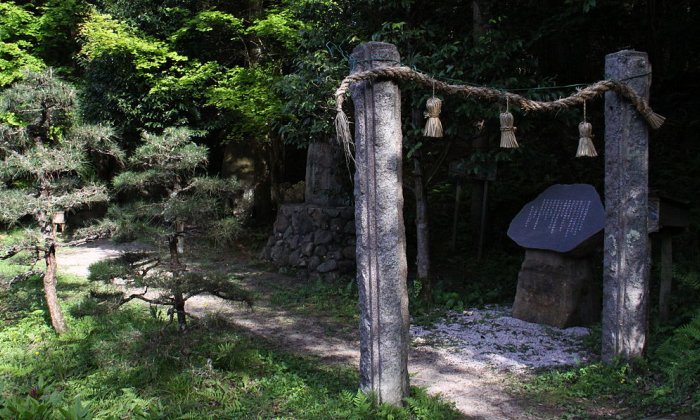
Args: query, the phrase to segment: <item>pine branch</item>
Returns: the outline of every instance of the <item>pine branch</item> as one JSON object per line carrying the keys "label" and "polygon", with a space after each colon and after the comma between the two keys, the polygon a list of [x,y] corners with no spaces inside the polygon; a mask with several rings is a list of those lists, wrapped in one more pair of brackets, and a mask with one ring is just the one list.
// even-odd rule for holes
{"label": "pine branch", "polygon": [[158,304],[152,299],[146,298],[145,295],[147,294],[148,290],[148,286],[146,286],[144,291],[141,293],[134,293],[130,295],[127,297],[122,297],[120,300],[118,305],[120,306],[127,303],[132,300],[135,299],[141,300],[152,304]]}
{"label": "pine branch", "polygon": [[44,274],[44,270],[31,269],[30,270],[24,273],[17,275],[14,277],[9,281],[9,285],[11,286],[15,284],[26,280],[34,276],[43,276]]}
{"label": "pine branch", "polygon": [[36,246],[20,245],[15,245],[6,249],[4,254],[0,255],[0,260],[6,260],[23,251],[32,251],[37,252],[42,250],[42,248]]}

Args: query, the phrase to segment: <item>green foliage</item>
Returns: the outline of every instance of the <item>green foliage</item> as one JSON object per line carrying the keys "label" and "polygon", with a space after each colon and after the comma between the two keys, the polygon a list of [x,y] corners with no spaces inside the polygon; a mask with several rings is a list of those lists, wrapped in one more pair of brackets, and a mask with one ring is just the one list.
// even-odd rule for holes
{"label": "green foliage", "polygon": [[242,231],[242,220],[238,217],[226,217],[215,221],[212,225],[209,238],[217,247],[222,247],[233,244],[239,237]]}
{"label": "green foliage", "polygon": [[214,242],[222,244],[232,241],[238,231],[240,221],[235,218],[232,207],[240,188],[238,182],[234,178],[224,179],[199,174],[207,162],[208,149],[191,141],[194,132],[185,128],[168,128],[160,135],[146,133],[142,135],[143,142],[130,157],[128,170],[117,175],[112,182],[117,191],[131,194],[131,202],[113,207],[107,214],[117,227],[117,236],[125,239],[138,237],[157,242],[164,236],[176,234],[173,230],[175,221],[185,221],[208,233],[212,232]]}
{"label": "green foliage", "polygon": [[89,61],[98,59],[102,57],[111,55],[128,57],[132,60],[134,68],[138,75],[149,77],[153,75],[152,71],[165,69],[166,65],[181,61],[185,61],[186,57],[181,56],[170,50],[166,44],[157,40],[137,36],[127,25],[112,18],[108,15],[93,11],[80,28],[81,46],[82,46],[80,54],[83,60]]}
{"label": "green foliage", "polygon": [[671,337],[659,346],[656,353],[657,362],[661,371],[667,380],[664,384],[654,390],[654,397],[663,397],[664,402],[670,407],[681,405],[685,405],[695,412],[700,413],[700,311],[691,322],[676,329]]}
{"label": "green foliage", "polygon": [[275,306],[294,311],[313,315],[322,314],[332,314],[332,316],[342,320],[359,320],[357,287],[354,278],[343,278],[333,281],[316,278],[315,280],[299,284],[292,290],[284,288],[275,291],[270,300]]}
{"label": "green foliage", "polygon": [[0,190],[7,205],[2,212],[2,221],[12,222],[28,214],[41,218],[48,214],[107,201],[105,186],[90,182],[90,152],[99,155],[110,155],[118,160],[123,156],[113,139],[114,135],[107,126],[82,126],[77,124],[75,93],[73,88],[60,80],[50,71],[42,73],[27,73],[24,79],[14,84],[3,93],[0,105],[0,111],[14,115],[14,120],[0,125],[0,177],[7,182],[14,182],[13,188]]}
{"label": "green foliage", "polygon": [[38,20],[37,35],[37,53],[49,66],[68,68],[73,65],[74,57],[80,49],[76,35],[80,26],[89,17],[91,6],[87,0],[48,0],[39,7],[40,16]]}
{"label": "green foliage", "polygon": [[[358,379],[355,369],[323,364],[316,357],[295,355],[280,351],[278,345],[248,334],[218,316],[202,317],[185,337],[162,329],[162,321],[152,318],[146,305],[130,305],[117,312],[85,312],[71,322],[73,328],[66,336],[58,337],[45,324],[39,291],[28,287],[0,291],[0,305],[4,305],[3,327],[0,331],[0,381],[3,385],[0,400],[18,406],[33,388],[41,388],[39,378],[44,378],[43,395],[61,395],[52,406],[54,418],[167,418],[201,418],[202,413],[215,418],[350,418],[358,419],[459,418],[458,413],[448,405],[414,388],[406,409],[378,406],[368,397],[356,391]],[[70,309],[79,306],[91,287],[85,282],[70,284],[79,292],[67,304]],[[62,417],[61,409],[75,413],[67,417]],[[22,296],[25,292],[33,296],[29,301]],[[77,409],[79,399],[82,410]],[[428,418],[420,413],[430,413]]]}
{"label": "green foliage", "polygon": [[244,26],[244,20],[228,13],[216,10],[206,10],[198,13],[170,36],[169,40],[176,49],[188,57],[199,60],[208,64],[234,65],[240,62],[245,55],[245,42],[242,37],[245,31]]}
{"label": "green foliage", "polygon": [[237,67],[225,73],[216,87],[212,89],[209,95],[208,104],[219,108],[233,111],[239,115],[239,123],[233,138],[238,139],[261,138],[260,134],[269,132],[271,124],[280,113],[281,103],[273,89],[274,85],[279,78],[274,67],[262,66],[249,68]]}
{"label": "green foliage", "polygon": [[45,67],[43,61],[34,55],[33,51],[37,41],[38,32],[37,28],[38,20],[36,16],[25,8],[12,2],[1,2],[0,7],[0,87],[4,87],[22,78],[25,70],[39,71]]}
{"label": "green foliage", "polygon": [[0,417],[20,420],[45,419],[82,420],[88,420],[93,418],[92,414],[83,405],[78,397],[72,402],[65,399],[63,392],[55,390],[51,383],[46,383],[41,377],[36,384],[29,391],[27,396],[23,398],[18,396],[5,399],[1,394],[0,397]]}
{"label": "green foliage", "polygon": [[291,8],[296,19],[305,22],[300,28],[292,59],[293,67],[275,86],[278,94],[283,100],[281,113],[275,123],[275,128],[285,136],[286,143],[302,147],[313,141],[328,139],[335,136],[332,124],[334,116],[334,100],[332,94],[341,80],[347,73],[347,55],[342,48],[348,48],[347,41],[351,36],[356,43],[358,38],[349,32],[354,29],[349,4],[344,1],[313,0],[294,2]]}
{"label": "green foliage", "polygon": [[[597,400],[610,398],[624,402],[620,408],[628,408],[644,412],[648,415],[662,413],[700,413],[700,347],[700,315],[696,315],[691,322],[676,329],[656,347],[650,349],[646,358],[633,363],[618,361],[611,365],[597,363],[564,370],[540,373],[535,380],[525,385],[525,391],[539,398],[549,394],[549,398],[564,399],[572,397]],[[657,342],[660,337],[652,337],[651,342]],[[601,334],[594,334],[599,340]]]}
{"label": "green foliage", "polygon": [[271,39],[280,43],[291,51],[297,44],[300,30],[311,29],[306,23],[296,17],[293,10],[282,8],[274,8],[267,11],[267,14],[262,18],[256,20],[246,29],[247,33],[251,33],[261,37]]}
{"label": "green foliage", "polygon": [[108,283],[117,278],[124,278],[128,276],[130,272],[129,269],[129,260],[124,258],[120,258],[115,260],[106,260],[95,262],[89,266],[89,271],[88,280],[98,282]]}

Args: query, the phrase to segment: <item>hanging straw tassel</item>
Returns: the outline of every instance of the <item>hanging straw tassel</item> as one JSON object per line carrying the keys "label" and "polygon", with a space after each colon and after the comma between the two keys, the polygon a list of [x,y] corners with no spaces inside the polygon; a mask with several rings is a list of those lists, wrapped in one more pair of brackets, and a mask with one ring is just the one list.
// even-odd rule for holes
{"label": "hanging straw tassel", "polygon": [[514,122],[514,118],[512,114],[508,110],[500,114],[500,129],[501,133],[500,148],[518,148],[519,146],[516,140],[515,133],[516,127],[513,126]]}
{"label": "hanging straw tassel", "polygon": [[425,118],[428,118],[422,136],[439,138],[443,137],[443,128],[439,116],[441,112],[442,100],[434,96],[427,100]]}
{"label": "hanging straw tassel", "polygon": [[342,109],[343,99],[342,95],[336,97],[336,107],[337,113],[335,118],[335,122],[336,138],[338,142],[341,146],[347,147],[347,145],[351,144],[352,140],[349,124],[349,120],[347,116]]}
{"label": "hanging straw tassel", "polygon": [[598,156],[592,141],[592,125],[586,121],[582,121],[578,127],[580,135],[578,148],[577,150],[576,157],[594,157]]}
{"label": "hanging straw tassel", "polygon": [[592,141],[592,126],[587,120],[587,114],[586,103],[584,100],[583,105],[583,120],[578,127],[580,136],[579,141],[576,157],[596,157],[597,155],[594,145]]}
{"label": "hanging straw tassel", "polygon": [[642,114],[652,129],[656,129],[660,128],[664,123],[666,118],[652,111],[651,108],[643,110]]}

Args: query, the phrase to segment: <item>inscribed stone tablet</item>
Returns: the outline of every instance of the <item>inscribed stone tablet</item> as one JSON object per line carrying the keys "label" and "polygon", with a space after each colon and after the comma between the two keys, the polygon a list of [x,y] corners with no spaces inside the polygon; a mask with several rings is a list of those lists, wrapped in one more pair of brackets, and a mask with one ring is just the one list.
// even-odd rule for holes
{"label": "inscribed stone tablet", "polygon": [[511,223],[508,232],[508,236],[521,246],[526,248],[550,250],[564,253],[571,251],[604,228],[605,213],[600,197],[593,186],[586,184],[575,184],[565,185],[559,184],[551,186],[521,210]]}

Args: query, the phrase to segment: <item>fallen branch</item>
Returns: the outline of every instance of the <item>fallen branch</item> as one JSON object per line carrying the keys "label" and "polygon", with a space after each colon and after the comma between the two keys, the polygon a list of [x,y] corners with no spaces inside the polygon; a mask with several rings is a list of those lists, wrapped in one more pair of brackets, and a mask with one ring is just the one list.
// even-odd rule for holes
{"label": "fallen branch", "polygon": [[102,232],[97,234],[92,235],[66,243],[60,244],[62,246],[68,246],[72,247],[81,245],[98,240],[103,239],[109,238],[112,234],[109,232]]}

